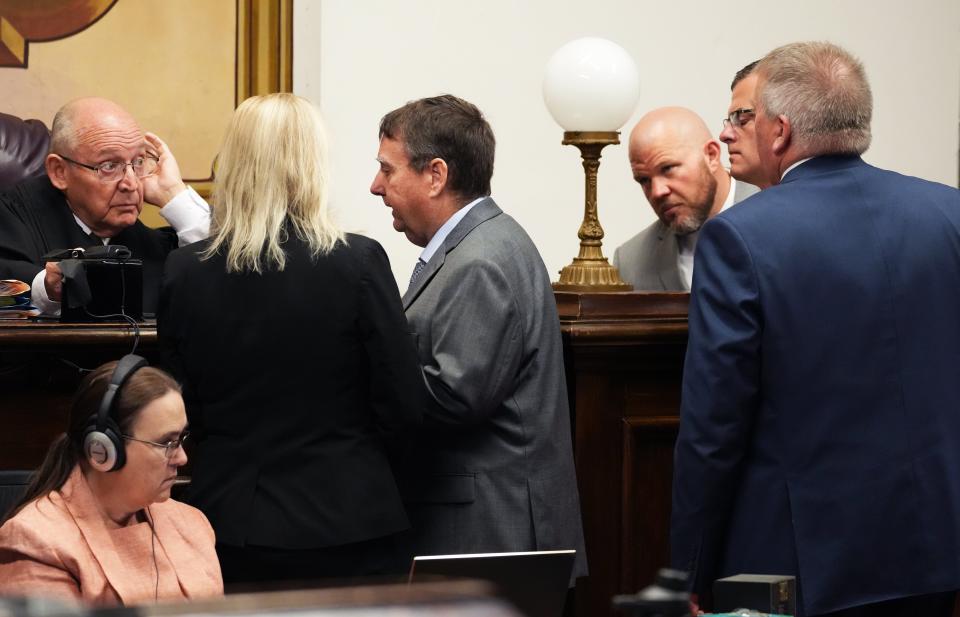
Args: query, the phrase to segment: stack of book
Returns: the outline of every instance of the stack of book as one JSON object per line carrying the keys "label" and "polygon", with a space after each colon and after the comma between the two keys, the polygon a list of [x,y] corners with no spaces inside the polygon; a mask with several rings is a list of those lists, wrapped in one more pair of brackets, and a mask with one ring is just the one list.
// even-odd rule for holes
{"label": "stack of book", "polygon": [[27,319],[39,315],[39,310],[30,305],[30,285],[19,280],[0,280],[0,320],[7,319]]}

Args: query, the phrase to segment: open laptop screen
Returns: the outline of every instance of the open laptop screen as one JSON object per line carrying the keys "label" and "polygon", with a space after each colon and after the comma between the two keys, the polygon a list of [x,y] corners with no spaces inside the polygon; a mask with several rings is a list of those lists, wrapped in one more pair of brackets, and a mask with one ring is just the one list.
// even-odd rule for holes
{"label": "open laptop screen", "polygon": [[490,581],[498,587],[502,595],[529,617],[559,617],[563,610],[576,551],[572,550],[420,556],[414,557],[409,574],[409,583],[434,581],[440,578],[470,578]]}

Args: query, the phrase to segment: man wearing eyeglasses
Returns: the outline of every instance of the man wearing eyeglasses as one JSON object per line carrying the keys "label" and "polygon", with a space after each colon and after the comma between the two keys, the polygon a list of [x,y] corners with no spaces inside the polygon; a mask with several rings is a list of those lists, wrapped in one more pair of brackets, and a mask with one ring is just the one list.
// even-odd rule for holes
{"label": "man wearing eyeglasses", "polygon": [[694,249],[699,228],[710,217],[743,199],[755,190],[733,180],[721,163],[721,146],[712,136],[703,120],[691,110],[680,107],[666,107],[651,111],[640,120],[631,132],[629,147],[629,158],[634,178],[641,187],[658,220],[615,250],[613,260],[623,279],[637,290],[689,291],[692,282]]}
{"label": "man wearing eyeglasses", "polygon": [[770,186],[769,181],[764,178],[757,149],[754,118],[756,114],[755,92],[757,81],[757,75],[754,71],[759,61],[754,61],[737,72],[731,85],[731,102],[727,117],[723,121],[723,127],[718,139],[727,145],[731,174],[735,179],[758,187],[762,189]]}
{"label": "man wearing eyeglasses", "polygon": [[[63,278],[58,263],[43,261],[42,255],[53,250],[111,243],[128,247],[134,257],[143,260],[144,311],[151,314],[155,309],[162,268],[167,254],[177,247],[205,238],[208,233],[210,212],[207,203],[183,183],[178,165],[164,142],[151,133],[144,134],[137,122],[119,105],[101,98],[81,98],[62,107],[54,118],[45,176],[25,180],[0,196],[0,279],[13,278],[32,283],[32,303],[46,313],[59,313]],[[173,228],[150,229],[137,219],[145,201],[163,206],[159,212]]]}

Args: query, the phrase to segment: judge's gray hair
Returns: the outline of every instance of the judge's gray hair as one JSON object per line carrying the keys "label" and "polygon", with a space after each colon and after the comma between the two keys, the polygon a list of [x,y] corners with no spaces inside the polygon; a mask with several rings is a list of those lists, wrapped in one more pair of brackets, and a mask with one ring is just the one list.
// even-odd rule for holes
{"label": "judge's gray hair", "polygon": [[76,148],[77,144],[77,137],[74,125],[72,110],[68,104],[57,111],[52,124],[49,146],[49,153],[63,154],[68,153],[72,155]]}
{"label": "judge's gray hair", "polygon": [[771,119],[784,114],[790,121],[793,141],[804,156],[836,154],[862,154],[869,147],[871,140],[872,95],[862,63],[851,54],[837,45],[825,42],[799,42],[780,47],[767,54],[756,69],[760,75],[759,94],[761,112]]}

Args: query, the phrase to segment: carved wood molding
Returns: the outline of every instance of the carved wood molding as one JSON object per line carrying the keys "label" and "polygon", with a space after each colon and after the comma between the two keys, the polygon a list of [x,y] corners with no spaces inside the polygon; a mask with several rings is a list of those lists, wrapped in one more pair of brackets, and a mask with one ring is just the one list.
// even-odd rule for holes
{"label": "carved wood molding", "polygon": [[[657,416],[653,417],[632,417],[623,419],[623,456],[621,518],[632,523],[622,525],[620,589],[633,592],[652,581],[658,567],[667,565],[669,556],[669,534],[673,446],[679,425],[678,416]],[[659,507],[649,507],[656,503]]]}
{"label": "carved wood molding", "polygon": [[627,346],[685,342],[687,334],[687,312],[689,301],[689,293],[639,292],[587,293],[555,292],[562,333],[566,341],[575,347],[590,346]]}
{"label": "carved wood molding", "polygon": [[[92,346],[131,347],[135,337],[134,329],[126,324],[64,324],[56,323],[10,322],[12,323],[0,323],[0,349],[7,351],[48,351],[54,349],[81,348]],[[140,347],[155,347],[157,339],[156,323],[140,325]]]}

